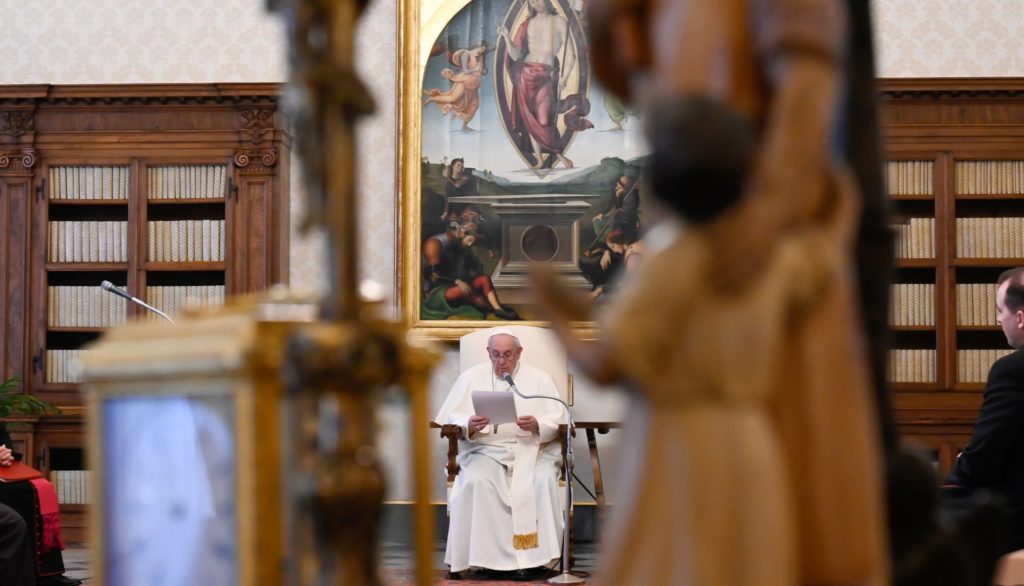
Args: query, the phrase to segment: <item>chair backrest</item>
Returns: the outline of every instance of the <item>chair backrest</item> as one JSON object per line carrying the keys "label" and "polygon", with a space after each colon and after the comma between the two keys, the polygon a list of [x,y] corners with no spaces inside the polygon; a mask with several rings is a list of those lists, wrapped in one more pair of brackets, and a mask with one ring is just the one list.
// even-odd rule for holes
{"label": "chair backrest", "polygon": [[[518,338],[523,349],[522,361],[536,368],[546,371],[552,378],[561,398],[572,404],[572,399],[567,357],[564,348],[553,332],[546,328],[521,325],[503,325],[502,328],[512,330]],[[489,360],[486,348],[489,338],[499,328],[490,328],[472,332],[461,337],[460,342],[460,373],[473,366]]]}

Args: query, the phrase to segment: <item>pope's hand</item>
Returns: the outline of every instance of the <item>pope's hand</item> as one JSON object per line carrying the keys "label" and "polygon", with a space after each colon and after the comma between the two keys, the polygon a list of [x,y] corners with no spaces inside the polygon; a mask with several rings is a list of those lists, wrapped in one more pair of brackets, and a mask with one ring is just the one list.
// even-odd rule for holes
{"label": "pope's hand", "polygon": [[537,420],[534,416],[522,416],[517,419],[518,428],[535,433],[539,433],[539,424]]}
{"label": "pope's hand", "polygon": [[484,428],[490,423],[490,419],[486,416],[474,415],[469,417],[468,423],[468,427],[471,432],[477,432]]}
{"label": "pope's hand", "polygon": [[12,450],[7,447],[6,445],[0,444],[0,466],[9,466],[14,463],[14,459]]}

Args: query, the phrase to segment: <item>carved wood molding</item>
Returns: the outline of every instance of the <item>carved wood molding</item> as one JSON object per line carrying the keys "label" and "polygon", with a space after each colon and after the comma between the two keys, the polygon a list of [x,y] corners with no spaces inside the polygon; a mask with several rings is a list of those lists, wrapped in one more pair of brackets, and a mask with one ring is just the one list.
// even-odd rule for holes
{"label": "carved wood molding", "polygon": [[42,105],[65,106],[81,105],[112,106],[179,105],[213,105],[263,107],[274,107],[282,89],[282,84],[266,83],[232,83],[228,84],[139,84],[71,85],[60,86],[48,85],[13,85],[0,87],[0,106],[23,106]]}
{"label": "carved wood molding", "polygon": [[0,133],[9,137],[15,143],[20,142],[22,136],[34,129],[34,119],[32,111],[28,110],[11,110],[9,111],[0,112]]}
{"label": "carved wood molding", "polygon": [[0,150],[0,172],[12,171],[13,172],[29,170],[33,168],[36,162],[36,153],[34,149],[30,147],[5,150]]}
{"label": "carved wood molding", "polygon": [[255,108],[241,108],[240,113],[243,120],[243,125],[241,129],[243,140],[248,142],[257,147],[267,139],[267,133],[272,132],[274,128],[274,121],[275,107],[257,107]]}
{"label": "carved wood molding", "polygon": [[0,172],[6,175],[31,173],[37,159],[36,152],[33,147],[35,132],[34,108],[23,108],[0,110]]}
{"label": "carved wood molding", "polygon": [[275,166],[277,161],[277,153],[272,149],[245,149],[237,151],[234,155],[233,161],[236,166],[247,172],[272,172],[271,168]]}
{"label": "carved wood molding", "polygon": [[239,109],[241,120],[241,125],[239,129],[240,140],[243,146],[234,156],[234,162],[236,166],[251,172],[259,172],[254,168],[249,168],[251,163],[258,162],[262,167],[271,168],[275,166],[277,161],[277,155],[272,146],[272,140],[274,135],[276,107],[275,106],[245,107]]}
{"label": "carved wood molding", "polygon": [[882,78],[877,82],[883,100],[943,99],[1018,99],[1024,96],[1024,78]]}

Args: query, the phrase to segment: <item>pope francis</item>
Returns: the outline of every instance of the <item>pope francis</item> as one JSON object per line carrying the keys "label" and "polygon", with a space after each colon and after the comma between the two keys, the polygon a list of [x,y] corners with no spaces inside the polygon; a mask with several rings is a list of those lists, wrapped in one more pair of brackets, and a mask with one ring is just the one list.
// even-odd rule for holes
{"label": "pope francis", "polygon": [[510,374],[519,390],[526,395],[558,396],[554,382],[546,372],[520,361],[524,349],[512,330],[498,327],[488,339],[487,350],[490,362],[473,366],[461,374],[453,386],[435,421],[461,426],[458,462],[461,470],[456,478],[449,501],[450,521],[445,559],[452,572],[460,572],[470,567],[517,573],[517,577],[528,577],[560,557],[562,521],[557,482],[561,452],[557,438],[559,426],[565,422],[564,410],[557,401],[514,397],[518,420],[514,423],[491,425],[489,418],[474,413],[471,391],[512,391],[504,376]]}

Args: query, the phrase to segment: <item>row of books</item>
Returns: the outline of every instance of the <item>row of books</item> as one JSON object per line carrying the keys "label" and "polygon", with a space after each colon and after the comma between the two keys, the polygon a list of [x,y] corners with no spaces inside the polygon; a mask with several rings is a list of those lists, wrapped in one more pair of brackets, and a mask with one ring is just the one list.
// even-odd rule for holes
{"label": "row of books", "polygon": [[198,261],[224,261],[225,226],[224,220],[205,220],[148,221],[148,260],[160,262],[173,261],[177,262]]}
{"label": "row of books", "polygon": [[896,349],[890,350],[889,371],[889,381],[896,383],[928,383],[936,381],[936,351],[932,349]]}
{"label": "row of books", "polygon": [[886,164],[886,172],[887,187],[889,195],[930,195],[934,193],[933,182],[933,161],[893,161]]}
{"label": "row of books", "polygon": [[1024,258],[1024,217],[990,218],[956,218],[956,254],[958,258]]}
{"label": "row of books", "polygon": [[957,381],[963,383],[982,383],[986,382],[989,371],[993,363],[998,359],[1014,351],[1010,349],[969,349],[957,351]]}
{"label": "row of books", "polygon": [[48,480],[53,484],[59,504],[91,504],[91,493],[89,488],[91,481],[91,470],[51,470]]}
{"label": "row of books", "polygon": [[895,256],[899,259],[929,259],[935,257],[934,218],[911,218],[908,224],[899,224],[895,226],[896,234],[896,245]]}
{"label": "row of books", "polygon": [[[172,316],[187,308],[214,307],[224,305],[225,287],[221,285],[187,285],[185,286],[161,286],[147,287],[145,295],[146,302]],[[147,319],[154,320],[162,319],[157,315],[150,313]]]}
{"label": "row of books", "polygon": [[86,166],[64,166],[50,167],[48,175],[48,197],[52,200],[127,200],[130,192],[130,171],[127,166],[90,165]]}
{"label": "row of books", "polygon": [[956,284],[957,304],[957,324],[965,326],[990,326],[996,324],[994,307],[997,284]]}
{"label": "row of books", "polygon": [[122,324],[127,318],[126,300],[103,290],[98,286],[87,287],[83,286],[49,286],[48,290],[47,325],[55,327],[106,327]]}
{"label": "row of books", "polygon": [[78,362],[84,350],[52,349],[46,351],[46,381],[53,383],[75,383],[80,382],[79,369]]}
{"label": "row of books", "polygon": [[956,194],[974,195],[1024,194],[1024,161],[959,161],[955,164],[956,188]]}
{"label": "row of books", "polygon": [[933,326],[935,322],[935,310],[934,306],[935,290],[935,284],[893,284],[892,289],[892,302],[890,306],[890,324],[894,326]]}
{"label": "row of books", "polygon": [[224,198],[227,187],[227,167],[223,165],[177,165],[169,166],[149,167],[148,172],[148,188],[147,193],[149,199],[185,199],[208,198]]}
{"label": "row of books", "polygon": [[128,257],[127,242],[127,222],[111,221],[50,221],[49,225],[48,248],[48,260],[52,262],[126,262]]}

